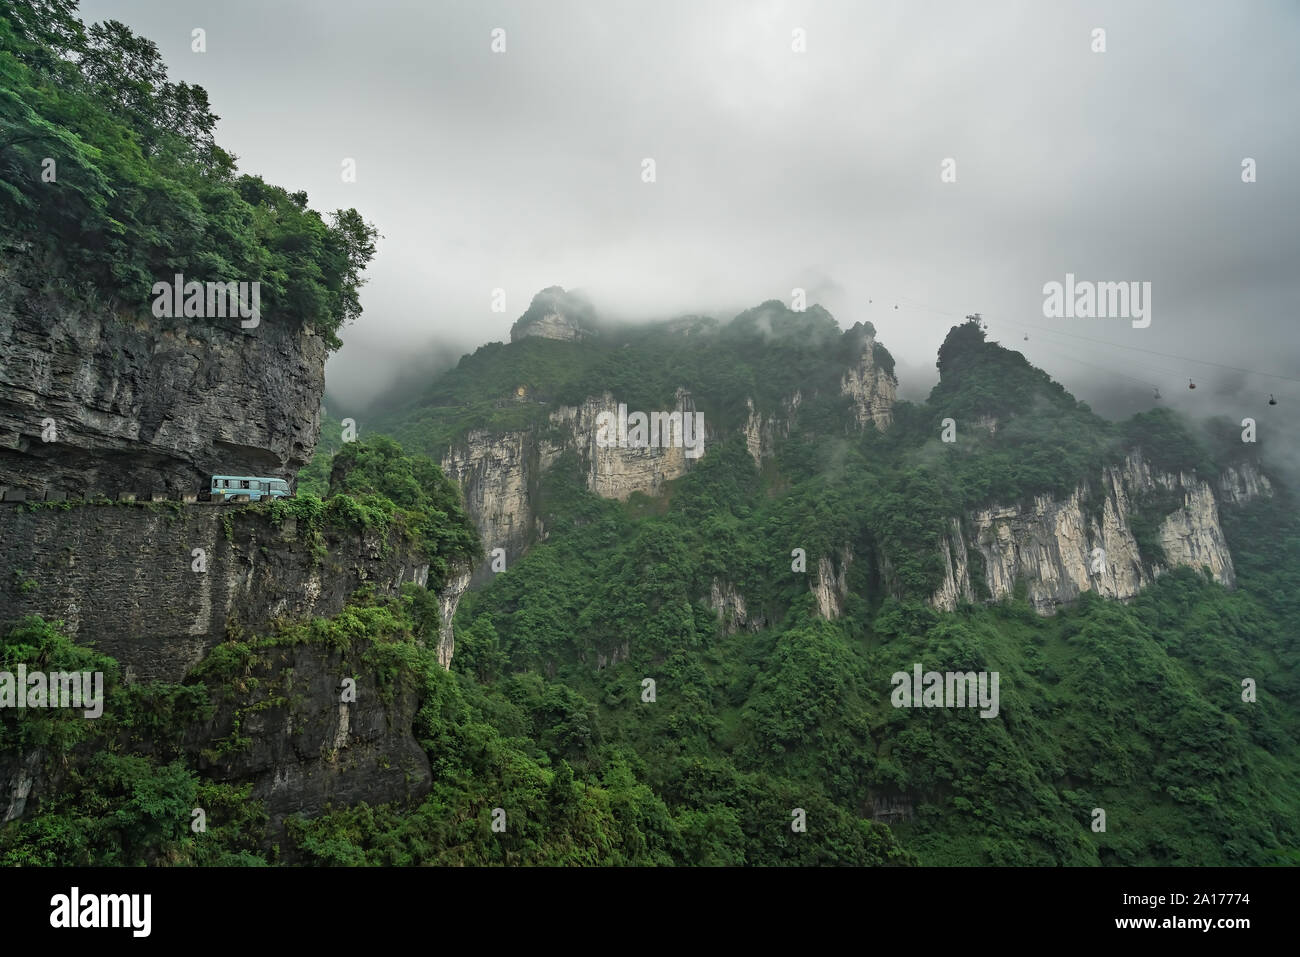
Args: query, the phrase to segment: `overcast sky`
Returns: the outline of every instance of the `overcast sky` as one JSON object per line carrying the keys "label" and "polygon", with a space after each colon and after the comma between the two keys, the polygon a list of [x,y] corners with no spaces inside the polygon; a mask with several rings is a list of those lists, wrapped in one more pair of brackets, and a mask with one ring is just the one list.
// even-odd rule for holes
{"label": "overcast sky", "polygon": [[[307,194],[318,210],[355,206],[384,234],[363,295],[364,313],[327,369],[334,403],[359,407],[405,363],[433,357],[435,341],[450,345],[451,357],[503,338],[536,291],[550,284],[585,290],[602,314],[632,318],[699,312],[723,317],[801,286],[845,327],[868,318],[897,359],[904,395],[923,395],[934,382],[934,354],[948,327],[970,311],[986,315],[991,336],[1019,349],[1100,410],[1117,412],[1149,403],[1152,387],[1199,412],[1263,416],[1269,391],[1283,403],[1273,414],[1296,419],[1300,382],[1240,375],[1141,349],[1300,378],[1300,168],[1300,3],[726,2],[719,0],[452,2],[441,0],[82,0],[84,20],[119,19],[159,44],[173,78],[202,84],[221,118],[217,141],[240,157],[241,169]],[[1140,330],[1124,319],[1045,319],[1042,286],[1070,272],[1083,280],[1152,282],[1151,326]],[[1242,183],[1243,158],[1257,161],[1257,183]],[[207,52],[191,52],[193,28],[206,29]],[[341,162],[354,157],[358,181],[342,183]],[[944,159],[956,160],[956,183],[940,182]],[[507,293],[505,314],[489,309],[495,287]],[[642,182],[642,159],[655,159],[657,182]],[[491,52],[493,29],[505,29],[506,52]],[[1105,53],[1093,52],[1093,29],[1105,29]],[[806,32],[806,53],[791,49],[796,28]]]}

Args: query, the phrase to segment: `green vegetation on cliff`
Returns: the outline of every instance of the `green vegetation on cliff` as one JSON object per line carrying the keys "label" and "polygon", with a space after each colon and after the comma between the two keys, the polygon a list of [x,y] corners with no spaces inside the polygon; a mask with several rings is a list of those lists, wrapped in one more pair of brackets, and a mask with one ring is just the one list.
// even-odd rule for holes
{"label": "green vegetation on cliff", "polygon": [[64,293],[85,296],[87,284],[136,313],[150,305],[153,284],[183,273],[190,282],[260,282],[262,315],[266,322],[309,325],[337,349],[339,328],[360,315],[361,274],[374,253],[376,232],[355,210],[338,210],[327,220],[307,206],[307,197],[236,172],[235,157],[214,142],[216,118],[202,87],[169,81],[156,45],[115,20],[87,27],[75,16],[76,0],[9,0],[0,11],[0,249],[6,262],[22,264],[44,284],[62,279]]}
{"label": "green vegetation on cliff", "polygon": [[[754,778],[791,797],[790,807],[821,807],[819,841],[840,832],[834,816],[902,806],[909,812],[893,825],[902,843],[925,864],[1293,864],[1300,831],[1300,725],[1295,714],[1298,608],[1283,579],[1300,574],[1300,544],[1285,500],[1228,510],[1224,520],[1241,559],[1241,589],[1231,593],[1188,568],[1171,572],[1127,606],[1086,594],[1076,607],[1042,619],[1019,599],[945,615],[921,603],[873,594],[868,575],[851,568],[846,614],[834,623],[817,618],[803,576],[790,573],[789,546],[809,540],[751,505],[759,478],[747,456],[723,446],[678,483],[666,513],[640,518],[571,484],[547,491],[549,539],[462,603],[454,667],[493,687],[509,686],[527,676],[551,676],[589,703],[588,732],[553,752],[579,770],[600,770],[610,749],[635,752],[656,794],[681,795],[687,770],[702,760],[734,779]],[[968,711],[894,709],[890,676],[916,664],[938,671],[999,671],[1002,709],[994,721]],[[724,634],[723,616],[699,599],[717,579],[740,587],[750,619],[767,617],[766,628]],[[1252,533],[1272,521],[1284,530],[1267,563],[1253,561]],[[1107,832],[1091,832],[1092,810],[1107,810]],[[1259,701],[1242,701],[1242,679],[1258,682]],[[656,702],[639,699],[645,676],[656,679]],[[737,837],[737,859],[749,860],[753,849]],[[740,807],[734,791],[723,805]]]}

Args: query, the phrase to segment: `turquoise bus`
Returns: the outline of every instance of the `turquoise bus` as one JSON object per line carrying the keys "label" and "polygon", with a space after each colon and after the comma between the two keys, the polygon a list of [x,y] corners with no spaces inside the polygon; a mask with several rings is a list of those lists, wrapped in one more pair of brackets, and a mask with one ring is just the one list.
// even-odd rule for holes
{"label": "turquoise bus", "polygon": [[276,498],[290,496],[290,490],[286,480],[276,478],[247,476],[215,475],[211,477],[210,494],[215,495],[219,494],[228,500],[232,495],[245,494],[249,495],[251,501],[257,501],[264,497]]}

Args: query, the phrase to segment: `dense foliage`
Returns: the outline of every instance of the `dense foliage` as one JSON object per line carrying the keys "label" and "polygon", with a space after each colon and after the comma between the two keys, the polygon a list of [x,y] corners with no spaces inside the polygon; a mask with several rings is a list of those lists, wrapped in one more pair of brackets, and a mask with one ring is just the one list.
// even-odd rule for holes
{"label": "dense foliage", "polygon": [[[745,809],[735,821],[742,829],[755,813],[734,781],[757,780],[841,833],[850,819],[886,818],[907,849],[926,864],[1293,863],[1300,831],[1295,672],[1297,608],[1282,582],[1300,572],[1300,548],[1284,498],[1223,511],[1243,587],[1231,593],[1191,569],[1176,570],[1127,606],[1086,596],[1076,607],[1044,620],[1018,599],[941,614],[924,604],[942,570],[936,544],[950,519],[974,507],[1079,489],[1095,499],[1100,471],[1137,450],[1158,469],[1212,477],[1246,453],[1214,432],[1208,444],[1163,409],[1114,424],[1098,417],[1017,354],[988,341],[974,319],[952,331],[939,355],[940,383],[924,405],[897,404],[893,429],[856,435],[845,429],[842,401],[812,392],[798,351],[769,350],[798,369],[805,396],[796,427],[761,474],[738,437],[721,442],[657,503],[636,495],[624,505],[587,494],[577,456],[562,458],[544,478],[540,505],[548,539],[461,603],[454,670],[486,689],[560,685],[575,707],[530,731],[578,775],[596,781],[616,751],[677,814],[683,799],[736,845],[716,860],[767,860],[717,814]],[[411,441],[434,447],[464,423],[523,428],[487,406],[524,369],[551,369],[554,402],[592,389],[591,370],[660,401],[693,373],[674,339],[721,334],[706,321],[686,336],[658,327],[627,353],[541,341],[485,347],[430,391],[472,388],[484,397],[476,413],[417,403],[390,419]],[[929,670],[997,670],[1003,679],[999,720],[964,711],[894,709],[889,676],[917,662]],[[853,553],[844,617],[830,623],[815,615],[806,573],[792,571],[792,549],[803,548],[811,563],[847,545]],[[729,383],[716,408],[756,394],[772,409],[786,382],[765,390],[732,348],[696,383]],[[768,303],[736,327],[757,353],[781,329],[817,340],[806,318]],[[1132,524],[1145,560],[1160,563],[1157,522],[1181,503],[1158,493],[1133,503]],[[706,601],[715,585],[744,595],[750,627]],[[1241,681],[1249,676],[1265,689],[1254,704],[1241,700]],[[957,422],[956,442],[939,441],[945,417]],[[640,699],[645,676],[658,685],[655,703]],[[1106,832],[1090,829],[1095,808],[1108,812]],[[843,363],[830,334],[816,344]],[[1263,539],[1270,541],[1268,562],[1253,558]],[[544,349],[551,365],[531,361]]]}
{"label": "dense foliage", "polygon": [[[816,305],[797,313],[778,301],[769,301],[723,325],[706,318],[693,317],[632,327],[601,327],[599,333],[576,343],[529,337],[510,344],[490,343],[463,357],[457,367],[436,379],[422,394],[379,408],[375,427],[412,450],[437,457],[471,428],[510,429],[545,428],[547,416],[555,404],[575,405],[608,392],[631,409],[666,409],[675,407],[677,389],[686,388],[711,425],[721,428],[740,425],[749,413],[745,399],[752,398],[759,412],[777,412],[796,390],[834,392],[855,347],[860,349],[861,337],[874,332],[867,323],[845,335],[826,311]],[[880,346],[875,353],[884,367],[892,369],[892,357]]]}
{"label": "dense foliage", "polygon": [[[579,344],[535,338],[483,346],[419,395],[381,409],[377,436],[342,443],[335,422],[293,498],[254,506],[275,526],[294,519],[319,561],[328,529],[408,535],[425,550],[433,590],[483,551],[458,490],[434,463],[471,429],[548,431],[553,409],[607,394],[635,409],[667,409],[686,388],[721,440],[658,500],[603,501],[586,491],[581,450],[569,450],[538,482],[544,540],[461,602],[452,671],[438,666],[439,596],[413,585],[391,600],[360,592],[341,614],[246,636],[237,627],[180,683],[124,683],[117,662],[35,618],[0,636],[0,666],[104,672],[108,699],[99,720],[64,710],[0,710],[0,764],[40,766],[44,782],[20,818],[0,824],[0,865],[262,864],[292,858],[318,864],[1299,864],[1300,838],[1300,524],[1289,494],[1221,510],[1240,586],[1229,592],[1193,568],[1170,571],[1127,605],[1085,594],[1076,606],[1042,619],[1019,596],[941,614],[925,602],[944,573],[938,544],[954,519],[980,507],[1078,491],[1095,508],[1100,471],[1138,450],[1158,469],[1210,478],[1248,452],[1223,422],[1201,437],[1163,410],[1108,423],[1016,353],[987,341],[976,317],[952,330],[938,353],[939,383],[924,403],[897,403],[889,430],[857,429],[840,382],[875,331],[863,323],[844,333],[824,310],[768,302],[725,323],[695,316],[633,328],[602,325],[587,304],[547,289],[520,321],[525,326],[563,307],[587,335]],[[10,0],[0,14],[0,251],[62,294],[109,297],[137,311],[157,280],[261,281],[266,321],[307,324],[337,348],[339,328],[359,313],[358,289],[376,234],[353,209],[322,219],[305,197],[242,174],[214,138],[216,119],[203,89],[168,80],[156,47],[115,21],[84,27],[71,0]],[[212,770],[251,744],[244,720],[265,707],[289,707],[268,664],[274,652],[304,647],[339,656],[374,677],[382,695],[413,692],[420,704],[411,730],[434,770],[432,791],[415,804],[359,805],[288,821],[288,849],[269,841],[266,808]],[[925,670],[999,673],[1000,712],[893,707],[891,675],[920,663]],[[1160,562],[1159,523],[1177,497],[1158,492],[1136,501],[1130,523],[1145,562]],[[759,469],[737,433],[755,411],[787,420],[774,456]],[[820,616],[808,584],[822,559],[846,575],[847,600],[834,621]],[[232,714],[229,735],[203,739],[217,712]],[[874,364],[891,373],[890,353],[873,342]],[[191,829],[194,808],[206,810],[207,831]]]}
{"label": "dense foliage", "polygon": [[[265,815],[247,801],[249,789],[203,779],[183,751],[184,729],[211,716],[213,703],[205,686],[152,682],[123,685],[115,660],[71,641],[55,627],[38,619],[28,619],[0,638],[0,671],[14,672],[20,663],[33,670],[103,672],[105,697],[102,716],[88,721],[80,710],[61,708],[18,710],[0,708],[0,757],[44,761],[53,786],[39,799],[39,810],[0,826],[0,866],[41,865],[76,866],[164,864],[253,864],[265,862],[257,850]],[[191,830],[194,808],[204,808],[212,828],[204,835]]]}
{"label": "dense foliage", "polygon": [[307,197],[236,172],[235,157],[215,144],[215,117],[203,88],[169,80],[156,45],[115,20],[87,27],[75,16],[76,0],[9,0],[0,11],[0,247],[6,261],[24,264],[41,286],[53,283],[68,295],[111,297],[133,312],[150,304],[153,284],[183,273],[190,282],[260,282],[260,310],[266,322],[310,325],[337,349],[339,327],[359,316],[362,272],[374,253],[376,232],[355,210],[338,210],[327,220],[307,206]]}
{"label": "dense foliage", "polygon": [[340,500],[355,504],[355,508],[395,518],[420,541],[430,564],[429,587],[436,590],[443,584],[454,565],[468,566],[483,555],[477,530],[465,512],[460,489],[445,476],[439,466],[424,456],[407,456],[396,442],[380,435],[366,442],[344,443],[333,458],[329,483],[330,503]]}
{"label": "dense foliage", "polygon": [[[259,656],[290,643],[345,650],[389,687],[415,687],[422,703],[413,729],[435,772],[432,792],[416,804],[358,805],[287,823],[295,859],[318,864],[1300,864],[1300,725],[1298,721],[1300,529],[1288,494],[1221,509],[1240,584],[1230,592],[1192,568],[1169,572],[1128,605],[1086,596],[1074,607],[1042,619],[1019,597],[942,614],[920,600],[933,584],[936,532],[965,505],[1059,487],[1139,446],[1164,469],[1209,471],[1228,461],[1170,416],[1155,413],[1113,426],[1097,418],[1020,359],[960,326],[941,359],[944,377],[929,404],[898,406],[893,429],[860,433],[837,425],[843,406],[811,396],[773,464],[759,471],[740,435],[720,442],[659,500],[608,501],[588,493],[575,451],[558,460],[538,488],[546,539],[461,602],[452,672],[439,668],[432,651],[440,622],[436,595],[412,586],[398,602],[361,597],[336,620],[284,626],[269,636],[231,636],[179,686],[150,686],[113,705],[141,733],[92,760],[103,743],[68,739],[75,754],[66,790],[0,830],[0,852],[13,862],[276,862],[277,851],[260,842],[262,810],[224,790],[214,794],[190,755],[166,747],[220,700],[253,710]],[[308,495],[264,507],[304,521],[409,522],[447,557],[475,554],[458,492],[431,461],[376,436],[339,445],[330,463],[327,501]],[[919,663],[928,671],[997,671],[1001,683],[997,719],[970,710],[893,708],[891,675]],[[817,615],[808,577],[818,558],[851,549],[844,614],[831,622]],[[73,655],[74,648],[46,626],[30,624],[10,638],[8,661],[42,656],[37,640]],[[186,836],[182,804],[208,800],[230,824],[205,843]],[[6,729],[11,750],[86,732],[54,723]],[[996,413],[996,428],[961,429],[952,445],[934,438],[943,410],[960,422]],[[986,385],[992,370],[1032,411],[1003,406]],[[1152,539],[1144,519],[1172,505],[1137,502],[1134,533]],[[238,736],[207,744],[210,758],[246,744]],[[500,349],[509,355],[566,343],[524,342]],[[1258,683],[1258,701],[1242,700],[1243,679]],[[709,597],[739,593],[746,612]],[[1106,811],[1106,831],[1092,830],[1096,809]]]}
{"label": "dense foliage", "polygon": [[[1300,834],[1300,726],[1295,717],[1297,604],[1281,581],[1300,572],[1294,519],[1272,556],[1279,570],[1246,580],[1256,563],[1242,562],[1242,589],[1232,594],[1187,568],[1169,574],[1128,606],[1085,595],[1078,606],[1043,620],[1017,599],[943,615],[920,603],[873,596],[865,576],[850,579],[851,598],[843,618],[830,623],[815,616],[803,576],[790,573],[788,553],[753,515],[741,457],[725,458],[718,470],[694,472],[679,484],[666,514],[643,516],[573,488],[553,492],[552,537],[462,605],[455,667],[496,688],[525,674],[552,675],[596,706],[586,748],[563,753],[575,768],[599,768],[610,744],[636,751],[656,792],[676,795],[691,762],[706,760],[734,775],[753,775],[798,798],[792,806],[834,807],[845,813],[901,801],[914,812],[893,827],[905,845],[926,864],[1293,863]],[[1002,709],[996,721],[967,711],[894,709],[889,676],[918,662],[928,670],[999,671]],[[727,619],[700,600],[715,575],[740,583],[751,615],[765,614],[767,628],[726,634]],[[1263,502],[1225,518],[1241,553],[1252,551],[1244,530],[1287,515],[1285,503]],[[657,703],[639,705],[640,680],[649,675],[657,681]],[[1262,689],[1257,703],[1242,702],[1240,681],[1250,676]],[[700,521],[690,517],[698,496],[709,494],[711,508]],[[1090,831],[1093,808],[1107,811],[1107,832]]]}

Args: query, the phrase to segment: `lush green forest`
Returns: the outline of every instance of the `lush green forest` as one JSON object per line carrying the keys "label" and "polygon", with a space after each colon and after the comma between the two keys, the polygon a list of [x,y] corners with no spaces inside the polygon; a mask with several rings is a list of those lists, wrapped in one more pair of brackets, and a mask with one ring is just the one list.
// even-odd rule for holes
{"label": "lush green forest", "polygon": [[[723,861],[769,862],[767,843],[755,844],[747,789],[756,781],[785,796],[786,809],[814,807],[828,841],[880,807],[908,809],[889,816],[891,830],[915,861],[938,864],[1295,863],[1300,826],[1297,762],[1295,602],[1285,581],[1300,569],[1294,510],[1287,495],[1222,512],[1242,586],[1230,592],[1193,569],[1176,570],[1128,605],[1086,596],[1077,606],[1043,619],[1018,598],[943,614],[923,603],[941,573],[933,544],[947,519],[972,507],[1075,489],[1136,448],[1162,468],[1214,476],[1246,454],[1225,422],[1201,434],[1164,409],[1114,424],[1095,415],[1017,353],[989,343],[975,320],[954,328],[939,353],[940,382],[925,405],[898,404],[892,430],[852,433],[839,396],[810,400],[774,468],[759,472],[738,436],[716,447],[658,503],[635,494],[627,504],[601,500],[585,491],[578,462],[561,459],[540,490],[547,541],[460,604],[454,672],[478,688],[516,690],[523,683],[569,701],[570,718],[533,724],[530,733],[582,780],[600,781],[611,761],[626,762],[674,814],[685,807],[717,816],[744,808]],[[628,332],[618,331],[609,351],[540,340],[485,347],[392,419],[396,431],[434,450],[464,413],[439,409],[436,398],[472,381],[485,399],[523,381],[556,397],[591,387],[584,377],[598,363],[617,363]],[[1003,710],[997,722],[966,712],[896,710],[888,704],[889,675],[917,660],[938,670],[997,670],[1003,676]],[[626,362],[625,390],[663,401],[669,381],[691,381],[690,348],[653,327],[641,331],[636,362]],[[847,613],[832,623],[816,616],[804,574],[791,573],[791,548],[824,555],[847,541],[860,558],[850,567]],[[773,408],[785,384],[757,374],[737,350],[719,348],[697,372],[704,397],[720,382]],[[704,600],[715,580],[737,585],[763,628],[732,630]],[[741,318],[757,316],[805,341],[823,320],[770,303]],[[1163,561],[1149,526],[1168,504],[1152,501],[1132,516],[1146,560]],[[827,328],[820,357],[788,359],[805,384],[826,354],[843,362],[843,338]],[[878,550],[892,561],[906,597],[891,597],[870,557]],[[523,379],[536,349],[553,355],[551,380]],[[338,836],[377,841],[343,814]],[[1241,701],[1242,678],[1269,690],[1255,704]],[[731,333],[761,352],[764,338],[743,324]],[[956,443],[937,441],[944,417],[960,422]],[[1089,827],[1096,807],[1108,814],[1105,833]],[[656,681],[656,701],[641,700],[645,677]],[[995,434],[969,424],[986,416],[998,419]],[[497,429],[523,425],[482,410]],[[724,335],[706,321],[699,335]]]}
{"label": "lush green forest", "polygon": [[[361,596],[339,619],[228,642],[179,685],[115,686],[114,721],[96,725],[98,757],[75,773],[58,801],[0,830],[0,850],[9,862],[276,862],[278,852],[258,846],[259,805],[209,781],[166,745],[269,648],[304,641],[344,648],[422,695],[414,733],[434,766],[434,790],[418,805],[355,806],[288,823],[297,859],[322,864],[1300,864],[1300,724],[1297,720],[1300,528],[1289,492],[1221,510],[1240,585],[1229,591],[1193,568],[1170,571],[1129,604],[1087,595],[1046,619],[1017,596],[940,613],[922,600],[932,583],[934,526],[964,506],[1075,484],[1088,470],[1137,446],[1167,466],[1214,473],[1239,453],[1205,444],[1172,414],[1156,412],[1109,424],[969,323],[953,330],[940,354],[941,382],[926,405],[898,407],[891,431],[823,430],[816,445],[800,429],[761,473],[738,435],[717,445],[660,500],[607,501],[588,493],[573,452],[547,472],[539,496],[548,538],[461,602],[452,672],[439,668],[432,651],[439,619],[433,594],[411,586],[400,601]],[[311,467],[324,495],[267,504],[321,520],[402,526],[424,541],[437,571],[483,554],[454,487],[434,463],[380,435],[328,451]],[[996,721],[964,709],[897,709],[890,704],[891,675],[917,661],[936,671],[998,671],[1002,697]],[[830,622],[817,615],[806,572],[792,570],[792,548],[816,557],[848,542],[854,551],[844,616]],[[94,656],[34,621],[4,640],[10,660]],[[933,439],[942,411],[959,420],[999,413],[997,434],[972,429],[946,449]],[[735,585],[746,598],[751,629],[706,602],[715,581]],[[199,839],[172,813],[202,796],[218,826]],[[894,558],[904,597],[883,587],[875,549]],[[84,734],[53,719],[21,734]],[[1003,404],[990,382],[1017,393],[1029,414]],[[1258,683],[1258,701],[1242,701],[1244,678]],[[492,830],[495,808],[509,814],[506,833]],[[1096,809],[1106,812],[1106,830],[1091,829]]]}
{"label": "lush green forest", "polygon": [[[768,301],[724,323],[704,316],[618,327],[552,288],[520,320],[571,306],[587,337],[576,343],[532,337],[482,346],[418,394],[381,403],[359,442],[345,441],[332,417],[293,498],[251,505],[277,527],[291,516],[318,553],[327,528],[400,533],[429,560],[429,586],[382,598],[363,586],[340,615],[245,633],[238,627],[180,682],[127,682],[120,663],[35,617],[0,635],[0,672],[24,665],[105,673],[109,696],[100,720],[64,710],[0,711],[0,754],[37,755],[56,782],[22,817],[0,824],[0,865],[413,864],[816,865],[1300,865],[1300,519],[1290,490],[1219,510],[1238,578],[1230,590],[1197,568],[1167,570],[1127,604],[1085,593],[1076,604],[1044,618],[1018,593],[939,612],[927,602],[945,573],[938,542],[953,520],[976,508],[1082,491],[1089,508],[1100,508],[1102,470],[1138,450],[1156,468],[1211,480],[1253,454],[1230,422],[1193,426],[1161,408],[1117,423],[1098,416],[1020,354],[987,340],[977,316],[952,329],[938,351],[939,383],[924,402],[896,402],[890,429],[859,428],[840,381],[876,331],[865,322],[843,332],[827,311]],[[115,22],[83,26],[73,0],[9,0],[0,16],[0,251],[45,290],[140,311],[154,282],[180,271],[208,281],[261,281],[267,320],[306,324],[337,349],[341,327],[360,313],[359,288],[377,233],[354,209],[323,217],[295,193],[243,174],[214,140],[215,118],[202,88],[169,80],[155,45]],[[244,787],[216,781],[206,765],[250,745],[238,729],[196,754],[193,738],[223,705],[245,714],[265,705],[271,653],[311,645],[419,701],[412,732],[433,768],[433,788],[420,802],[342,807],[288,821],[285,845],[267,842],[268,810]],[[569,449],[536,482],[539,541],[460,602],[451,671],[438,665],[439,588],[486,551],[461,494],[437,462],[472,429],[551,431],[550,412],[607,393],[634,408],[667,408],[686,388],[720,440],[660,497],[610,501],[588,492],[579,450]],[[995,721],[971,709],[893,707],[891,676],[916,664],[933,671],[998,672],[1002,697]],[[1148,571],[1163,563],[1159,524],[1182,498],[1160,492],[1135,502],[1130,525]],[[849,549],[844,614],[827,621],[808,586],[818,558]],[[772,457],[757,467],[739,431],[752,404],[759,414],[790,418]],[[715,588],[744,596],[746,616],[711,606]],[[893,357],[873,341],[874,366],[892,374]],[[196,807],[207,809],[207,831],[190,829]]]}
{"label": "lush green forest", "polygon": [[337,349],[339,328],[359,316],[362,272],[374,253],[376,232],[355,210],[338,210],[326,218],[308,207],[308,197],[237,172],[236,158],[214,142],[215,117],[202,87],[170,81],[156,45],[115,20],[86,26],[76,17],[77,0],[8,0],[0,14],[0,251],[5,261],[29,272],[36,287],[97,304],[111,302],[136,315],[150,303],[153,283],[171,282],[176,272],[201,282],[260,282],[262,314],[270,322],[311,326]]}
{"label": "lush green forest", "polygon": [[[1295,607],[1280,577],[1299,570],[1295,522],[1284,505],[1268,501],[1229,515],[1234,544],[1248,551],[1251,529],[1282,522],[1272,547],[1279,566],[1229,592],[1188,568],[1173,572],[1127,606],[1087,594],[1078,605],[1044,620],[1019,599],[945,615],[920,602],[873,598],[860,578],[845,617],[832,623],[816,617],[802,577],[777,571],[747,579],[730,558],[747,554],[741,495],[718,484],[746,464],[739,456],[708,478],[695,472],[685,481],[733,492],[732,506],[699,525],[680,520],[688,490],[679,489],[667,514],[638,520],[619,504],[595,501],[578,489],[555,491],[562,532],[463,603],[455,666],[492,687],[546,674],[580,694],[595,714],[589,751],[564,754],[574,768],[601,767],[608,741],[635,750],[658,793],[681,794],[681,777],[694,760],[717,762],[733,780],[753,775],[792,796],[792,805],[869,815],[872,798],[907,798],[915,812],[892,829],[907,851],[928,864],[1213,864],[1297,862],[1297,760]],[[1000,671],[1003,710],[993,722],[968,711],[894,709],[888,701],[890,675],[916,661],[940,671]],[[714,612],[695,597],[710,576],[726,572],[746,582],[745,596],[772,595],[768,629],[724,635]],[[623,641],[630,645],[630,660],[599,670],[594,663]],[[1243,676],[1268,689],[1255,704],[1240,700]],[[641,677],[656,678],[657,702],[640,703]],[[1106,833],[1088,828],[1094,807],[1107,812]],[[770,566],[784,561],[774,547]]]}
{"label": "lush green forest", "polygon": [[[418,805],[359,806],[289,823],[291,838],[305,861],[326,864],[908,864],[1296,864],[1297,818],[1297,603],[1293,591],[1300,532],[1289,504],[1265,501],[1228,514],[1244,587],[1233,593],[1184,568],[1127,605],[1091,597],[1045,620],[1018,599],[944,615],[921,603],[857,596],[838,622],[818,619],[803,588],[768,629],[727,634],[694,587],[726,560],[710,539],[720,531],[675,521],[690,497],[681,493],[666,513],[649,517],[558,482],[547,494],[561,531],[462,605],[453,671],[440,669],[430,650],[438,617],[433,593],[409,585],[401,600],[358,599],[341,617],[223,644],[181,684],[121,684],[115,663],[33,620],[0,641],[0,669],[21,661],[108,672],[111,689],[103,720],[86,723],[56,710],[0,723],[0,748],[44,746],[81,757],[53,802],[0,829],[0,859],[7,863],[275,863],[277,855],[258,846],[266,814],[239,789],[207,780],[179,749],[183,732],[254,673],[259,653],[304,641],[344,649],[361,666],[417,688],[423,701],[414,730],[435,771],[434,790]],[[1000,718],[984,721],[974,711],[893,709],[888,675],[914,661],[936,669],[997,670],[1003,675]],[[742,509],[732,468],[690,475],[701,491],[736,496],[723,521]],[[887,826],[871,820],[875,799],[904,800],[911,813]],[[629,658],[600,670],[593,656],[624,641]],[[207,808],[208,833],[190,833],[190,807]],[[1241,702],[1241,677],[1259,681],[1259,702]],[[508,831],[492,832],[492,812],[508,808]],[[1108,814],[1104,834],[1088,828],[1094,807]],[[795,808],[806,813],[806,834],[790,829]],[[655,679],[654,701],[645,701],[645,677]]]}

